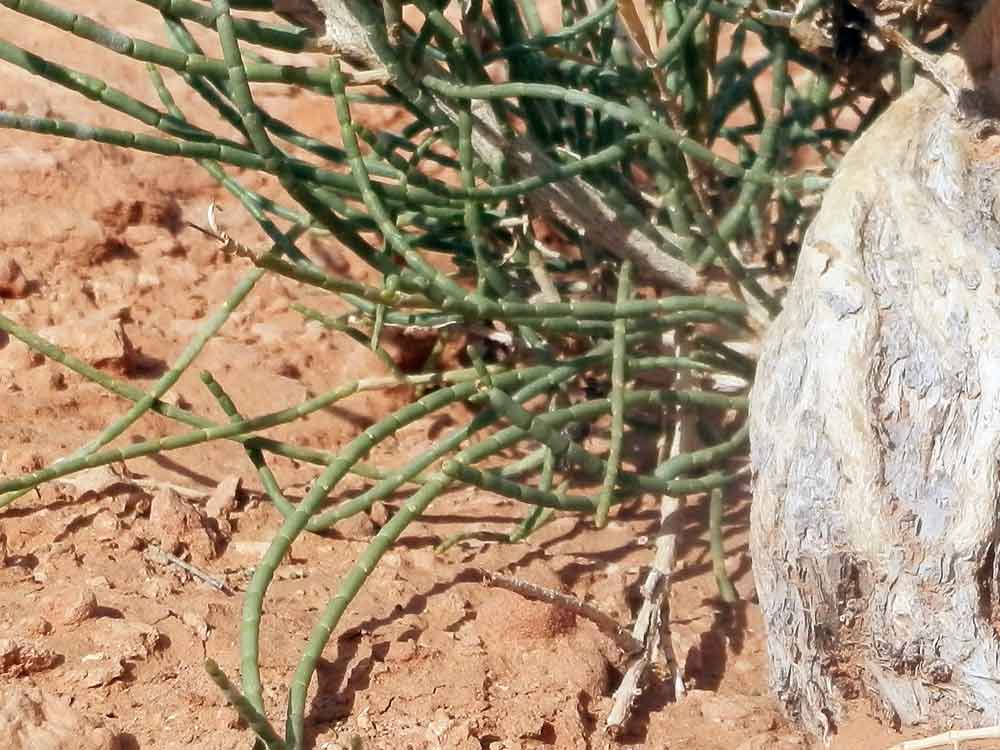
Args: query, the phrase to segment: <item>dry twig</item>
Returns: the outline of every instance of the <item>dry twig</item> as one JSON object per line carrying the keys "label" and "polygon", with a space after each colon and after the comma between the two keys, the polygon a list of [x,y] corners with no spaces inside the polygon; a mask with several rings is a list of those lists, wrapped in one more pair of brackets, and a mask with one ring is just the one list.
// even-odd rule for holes
{"label": "dry twig", "polygon": [[979,740],[992,739],[1000,739],[1000,725],[996,725],[977,729],[953,730],[937,735],[926,738],[905,741],[892,746],[887,750],[926,750],[941,746],[950,745],[957,749],[960,743]]}
{"label": "dry twig", "polygon": [[151,545],[146,551],[147,558],[154,562],[166,565],[173,565],[183,570],[195,578],[230,597],[233,593],[229,586],[223,581],[209,574],[155,545]]}
{"label": "dry twig", "polygon": [[544,602],[565,608],[577,615],[594,623],[600,631],[612,638],[620,649],[627,654],[635,653],[642,648],[642,643],[637,640],[611,617],[597,608],[570,595],[521,580],[483,571],[485,582],[489,585],[511,591],[531,600]]}
{"label": "dry twig", "polygon": [[[661,499],[660,514],[660,529],[656,540],[654,558],[642,587],[643,601],[632,630],[632,637],[642,644],[641,650],[627,670],[614,696],[613,704],[605,723],[605,732],[613,737],[620,734],[626,726],[636,699],[641,693],[646,672],[656,661],[662,651],[669,673],[673,676],[676,699],[682,697],[685,691],[682,675],[678,666],[669,629],[669,598],[672,574],[676,559],[676,517],[684,502],[684,498],[664,494]],[[676,456],[693,446],[696,425],[692,414],[676,410],[676,425],[669,451],[669,456]],[[678,331],[675,346],[677,356],[688,356],[691,346]],[[691,386],[692,376],[682,371],[678,375],[677,387]],[[661,446],[661,459],[666,458],[666,446],[664,442]]]}

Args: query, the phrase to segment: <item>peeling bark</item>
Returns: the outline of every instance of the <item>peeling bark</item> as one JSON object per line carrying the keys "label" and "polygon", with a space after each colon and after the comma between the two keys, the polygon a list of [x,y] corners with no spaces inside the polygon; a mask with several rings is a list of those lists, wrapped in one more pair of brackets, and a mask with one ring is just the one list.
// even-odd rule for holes
{"label": "peeling bark", "polygon": [[[989,122],[962,114],[925,80],[893,105],[847,155],[808,234],[784,309],[767,333],[752,395],[751,448],[754,473],[751,544],[758,593],[766,624],[771,686],[788,713],[816,735],[828,737],[840,717],[844,698],[871,695],[892,722],[973,725],[1000,723],[1000,644],[990,620],[996,591],[993,563],[998,535],[998,447],[1000,443],[1000,233],[996,201],[1000,187],[1000,136]],[[957,80],[967,75],[960,60],[945,62]]]}

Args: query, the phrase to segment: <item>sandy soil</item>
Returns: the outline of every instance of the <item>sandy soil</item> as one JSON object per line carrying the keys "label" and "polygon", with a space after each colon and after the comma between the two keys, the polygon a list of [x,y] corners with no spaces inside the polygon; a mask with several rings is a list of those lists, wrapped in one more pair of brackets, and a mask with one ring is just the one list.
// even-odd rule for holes
{"label": "sandy soil", "polygon": [[[248,747],[248,736],[201,667],[206,655],[237,676],[240,591],[279,521],[239,446],[226,443],[128,462],[128,474],[48,485],[0,514],[0,733],[27,748],[158,750]],[[630,623],[657,518],[649,504],[623,512],[600,534],[585,519],[561,518],[528,543],[509,547],[470,542],[436,555],[433,544],[455,531],[476,528],[504,530],[519,519],[520,509],[504,499],[465,490],[440,499],[378,567],[325,653],[307,720],[317,748],[345,748],[353,734],[374,748],[592,748],[609,744],[599,731],[624,664],[619,652],[592,625],[556,608],[483,586],[480,571],[497,571],[572,593]],[[113,372],[149,385],[180,352],[191,333],[247,270],[184,222],[202,222],[208,201],[220,200],[229,232],[250,244],[257,230],[203,172],[185,162],[0,130],[0,310]],[[649,687],[622,746],[790,750],[807,744],[780,716],[766,689],[763,643],[746,546],[747,503],[732,506],[724,519],[730,570],[745,604],[727,608],[718,599],[707,551],[706,506],[694,498],[684,514],[683,558],[674,587],[671,624],[690,693],[676,704],[665,681]],[[213,371],[245,413],[256,414],[291,404],[350,379],[381,372],[381,363],[356,343],[304,324],[287,306],[293,300],[324,304],[314,291],[269,278],[208,347],[173,397],[201,413],[224,419],[195,375],[201,368]],[[127,404],[12,341],[0,339],[0,477],[40,467],[71,451],[125,410]],[[271,717],[279,716],[291,672],[315,617],[367,540],[392,510],[391,504],[343,524],[336,536],[303,538],[272,587],[263,623],[262,666]],[[0,9],[0,29],[26,47],[105,78],[153,103],[142,68]],[[402,393],[368,393],[272,434],[332,452],[405,399]],[[127,120],[4,64],[0,66],[0,109],[123,126]],[[305,96],[285,98],[263,91],[271,110],[321,135],[335,136],[330,112]],[[372,458],[389,467],[426,448],[449,424],[443,418],[411,426]],[[900,739],[858,708],[833,745],[839,749],[884,747]],[[97,17],[141,36],[154,36],[156,16],[131,2],[104,3]],[[231,585],[235,595],[219,592],[154,557],[152,545],[177,552]],[[122,442],[177,433],[179,427],[155,415],[143,419]],[[312,469],[278,458],[272,465],[286,487],[307,481]],[[361,273],[331,242],[314,246],[341,273]],[[174,77],[167,77],[183,107],[196,114],[206,114]],[[346,481],[335,493],[348,496],[360,484]]]}

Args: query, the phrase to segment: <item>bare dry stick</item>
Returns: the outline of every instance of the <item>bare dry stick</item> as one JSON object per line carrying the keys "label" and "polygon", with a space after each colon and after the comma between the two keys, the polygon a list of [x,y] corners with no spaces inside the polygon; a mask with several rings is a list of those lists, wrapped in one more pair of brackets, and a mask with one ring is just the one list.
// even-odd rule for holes
{"label": "bare dry stick", "polygon": [[562,607],[581,617],[594,623],[600,631],[612,638],[618,647],[627,654],[635,653],[642,648],[642,643],[635,638],[613,618],[597,608],[570,595],[514,578],[482,571],[485,582],[489,585],[511,591],[533,601],[540,601]]}
{"label": "bare dry stick", "polygon": [[155,545],[151,545],[147,550],[147,558],[155,562],[167,565],[173,565],[185,571],[195,578],[230,597],[234,593],[225,582],[216,578],[170,553]]}
{"label": "bare dry stick", "polygon": [[989,739],[1000,739],[1000,725],[977,729],[953,730],[934,736],[922,739],[904,741],[887,749],[890,750],[927,750],[931,748],[949,745],[957,749],[960,742],[964,742]]}
{"label": "bare dry stick", "polygon": [[878,16],[874,16],[874,22],[879,32],[885,40],[899,48],[906,55],[922,67],[927,74],[948,96],[954,104],[958,105],[961,99],[961,86],[950,78],[947,72],[939,65],[935,57],[922,49],[907,38],[889,22]]}
{"label": "bare dry stick", "polygon": [[[655,544],[655,553],[650,569],[642,586],[643,601],[632,630],[632,637],[642,644],[642,649],[627,670],[613,698],[613,703],[605,723],[605,732],[611,736],[617,736],[625,729],[636,699],[641,695],[646,672],[657,660],[662,652],[668,671],[674,680],[675,698],[680,699],[685,693],[683,677],[677,662],[669,626],[669,600],[672,574],[676,563],[677,516],[684,504],[684,498],[662,495],[660,509],[660,528]],[[696,446],[696,422],[694,413],[678,408],[675,413],[675,428],[668,452],[665,440],[661,444],[660,465],[668,456],[676,456]],[[683,358],[690,354],[691,346],[682,332],[678,331],[675,338],[675,355]],[[675,387],[691,387],[693,379],[692,373],[678,372]]]}

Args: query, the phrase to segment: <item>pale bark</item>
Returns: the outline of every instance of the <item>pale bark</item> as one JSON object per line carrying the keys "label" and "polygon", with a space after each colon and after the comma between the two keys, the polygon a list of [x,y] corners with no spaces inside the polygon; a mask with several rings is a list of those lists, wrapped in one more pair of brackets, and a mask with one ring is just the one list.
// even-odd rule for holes
{"label": "pale bark", "polygon": [[[766,624],[771,686],[789,714],[817,735],[827,736],[840,717],[843,698],[868,693],[894,722],[978,725],[1000,722],[1000,645],[990,619],[995,597],[993,558],[999,530],[997,464],[1000,435],[1000,229],[994,207],[1000,184],[1000,138],[975,115],[958,113],[946,96],[924,80],[881,117],[847,155],[808,234],[784,309],[767,333],[752,394],[751,439],[754,480],[751,545],[758,595]],[[962,63],[949,59],[945,69],[969,86]]]}

